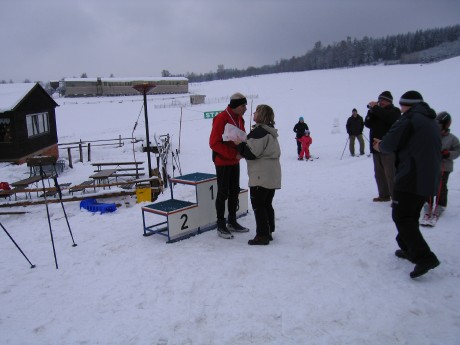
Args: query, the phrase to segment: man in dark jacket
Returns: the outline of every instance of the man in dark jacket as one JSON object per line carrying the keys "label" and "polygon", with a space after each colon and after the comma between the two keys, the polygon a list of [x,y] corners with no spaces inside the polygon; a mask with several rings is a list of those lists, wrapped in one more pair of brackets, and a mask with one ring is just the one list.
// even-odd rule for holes
{"label": "man in dark jacket", "polygon": [[[370,129],[369,138],[371,147],[375,138],[381,140],[391,127],[401,116],[400,109],[393,105],[393,97],[389,91],[383,91],[378,98],[378,102],[373,101],[368,104],[369,110],[365,119],[365,126]],[[375,202],[390,201],[393,193],[395,168],[395,157],[393,153],[385,154],[378,152],[371,148],[373,156],[375,178],[378,190],[378,196],[372,200]]]}
{"label": "man in dark jacket", "polygon": [[395,153],[397,162],[394,188],[392,217],[398,232],[396,240],[400,248],[394,253],[398,257],[403,258],[415,263],[415,268],[410,274],[411,278],[419,277],[440,264],[436,256],[431,250],[420,232],[419,225],[420,212],[427,197],[436,195],[440,174],[439,168],[441,159],[441,136],[439,127],[435,120],[436,114],[423,99],[418,91],[409,91],[402,95],[400,102],[403,115],[399,121],[394,124],[388,133],[384,136],[383,140],[375,139],[373,148],[377,151],[384,153]]}
{"label": "man in dark jacket", "polygon": [[362,134],[364,127],[364,122],[362,117],[358,113],[356,109],[352,109],[352,115],[348,119],[346,125],[346,129],[349,136],[349,148],[351,156],[355,156],[355,139],[358,139],[360,150],[360,155],[364,155],[365,153],[363,134]]}
{"label": "man in dark jacket", "polygon": [[304,134],[306,130],[310,130],[309,129],[308,125],[304,122],[304,118],[303,117],[299,117],[299,120],[294,127],[293,130],[296,134],[297,150],[297,157],[299,157],[301,150],[301,141],[300,143],[297,139],[301,138]]}

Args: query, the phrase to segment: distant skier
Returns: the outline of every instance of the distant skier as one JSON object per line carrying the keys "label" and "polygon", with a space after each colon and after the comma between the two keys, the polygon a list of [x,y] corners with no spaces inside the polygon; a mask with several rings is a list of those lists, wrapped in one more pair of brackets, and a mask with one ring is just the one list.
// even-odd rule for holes
{"label": "distant skier", "polygon": [[305,130],[304,134],[299,138],[297,138],[297,140],[301,145],[301,150],[298,157],[298,160],[303,160],[304,155],[307,161],[311,159],[309,148],[312,143],[312,139],[310,135],[310,131],[309,130]]}
{"label": "distant skier", "polygon": [[460,146],[459,139],[454,134],[450,133],[450,127],[452,120],[450,114],[446,112],[442,112],[437,115],[436,120],[440,126],[442,143],[441,152],[442,159],[440,168],[441,170],[441,178],[439,191],[436,198],[428,198],[427,202],[425,205],[425,214],[421,224],[427,226],[434,226],[438,218],[440,217],[447,205],[448,195],[448,191],[447,184],[450,174],[453,170],[453,160],[460,156]]}
{"label": "distant skier", "polygon": [[[309,129],[308,125],[304,122],[304,118],[303,117],[299,117],[299,120],[294,127],[293,130],[296,134],[296,139],[297,139],[301,138],[304,135],[305,131],[305,130],[309,130]],[[299,157],[301,150],[301,143],[297,140],[296,140],[297,144],[297,154]]]}

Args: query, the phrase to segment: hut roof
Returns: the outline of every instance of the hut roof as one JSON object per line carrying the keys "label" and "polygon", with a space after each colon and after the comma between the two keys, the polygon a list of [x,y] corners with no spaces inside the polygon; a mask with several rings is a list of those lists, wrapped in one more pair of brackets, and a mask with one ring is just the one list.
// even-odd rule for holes
{"label": "hut roof", "polygon": [[[11,84],[0,84],[0,113],[14,110],[29,93],[36,87],[41,89],[48,95],[44,89],[37,83],[15,83]],[[54,103],[54,101],[50,96],[50,98]]]}

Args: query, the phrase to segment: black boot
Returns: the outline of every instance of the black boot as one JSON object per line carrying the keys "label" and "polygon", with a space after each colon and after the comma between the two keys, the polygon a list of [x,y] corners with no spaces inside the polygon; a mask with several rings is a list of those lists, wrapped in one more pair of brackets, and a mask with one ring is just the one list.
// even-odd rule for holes
{"label": "black boot", "polygon": [[268,238],[262,236],[256,235],[254,239],[248,241],[248,244],[251,245],[268,245],[270,241],[269,240]]}
{"label": "black boot", "polygon": [[429,259],[420,263],[416,264],[413,271],[409,274],[411,278],[416,278],[421,276],[425,274],[431,269],[433,269],[440,265],[440,263],[436,256],[433,253],[433,256]]}

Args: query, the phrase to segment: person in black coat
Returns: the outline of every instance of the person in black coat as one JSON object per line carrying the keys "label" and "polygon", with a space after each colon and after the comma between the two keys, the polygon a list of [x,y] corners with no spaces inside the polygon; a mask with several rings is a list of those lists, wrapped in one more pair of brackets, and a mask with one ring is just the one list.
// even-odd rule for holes
{"label": "person in black coat", "polygon": [[[378,102],[373,101],[368,104],[369,110],[365,119],[365,126],[370,129],[369,136],[370,144],[372,147],[374,139],[381,140],[391,127],[401,116],[400,109],[393,105],[393,97],[389,91],[383,91],[378,98]],[[374,202],[390,201],[393,196],[395,168],[395,158],[394,153],[383,154],[371,148],[371,152],[373,156],[374,170],[375,178],[378,190],[378,196],[373,199]]]}
{"label": "person in black coat", "polygon": [[349,136],[349,148],[351,156],[355,156],[355,139],[358,139],[360,150],[360,155],[365,155],[365,149],[363,135],[362,133],[364,128],[364,122],[362,117],[358,113],[355,107],[352,111],[352,115],[348,119],[346,125],[346,129]]}
{"label": "person in black coat", "polygon": [[375,139],[373,147],[376,151],[384,153],[395,153],[397,162],[392,207],[392,217],[398,232],[396,239],[399,248],[395,253],[397,257],[409,260],[415,264],[414,270],[410,274],[410,278],[416,278],[441,264],[424,239],[419,228],[420,213],[427,197],[436,195],[440,177],[441,147],[441,135],[439,127],[435,120],[436,114],[423,99],[422,95],[416,91],[408,91],[400,98],[400,103],[403,114],[400,120],[396,122],[382,140]]}
{"label": "person in black coat", "polygon": [[309,129],[308,125],[304,122],[304,118],[303,117],[299,117],[299,120],[294,127],[293,130],[296,134],[297,150],[297,158],[300,154],[301,150],[301,144],[297,139],[301,138],[304,134],[306,130],[310,130]]}

